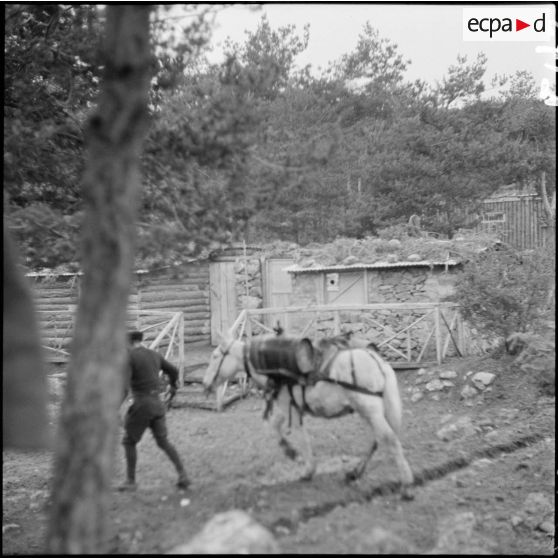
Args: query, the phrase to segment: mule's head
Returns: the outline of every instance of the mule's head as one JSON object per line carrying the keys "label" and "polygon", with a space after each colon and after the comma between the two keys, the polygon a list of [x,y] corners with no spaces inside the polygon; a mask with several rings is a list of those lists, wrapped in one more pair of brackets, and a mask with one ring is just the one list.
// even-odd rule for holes
{"label": "mule's head", "polygon": [[209,363],[204,375],[203,380],[204,391],[206,395],[223,383],[227,380],[231,379],[238,371],[244,370],[243,357],[243,343],[233,338],[232,335],[228,334],[222,338],[210,357]]}

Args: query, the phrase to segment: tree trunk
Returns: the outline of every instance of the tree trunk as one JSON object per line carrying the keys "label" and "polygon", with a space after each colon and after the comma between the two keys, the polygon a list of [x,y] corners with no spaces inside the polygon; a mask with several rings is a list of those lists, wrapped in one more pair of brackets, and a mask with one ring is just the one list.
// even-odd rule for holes
{"label": "tree trunk", "polygon": [[3,448],[34,449],[44,449],[50,443],[50,432],[48,427],[46,375],[33,298],[29,285],[20,268],[15,245],[10,237],[8,228],[4,225],[3,250],[3,388]]}
{"label": "tree trunk", "polygon": [[78,305],[65,399],[63,403],[56,450],[52,491],[52,505],[47,537],[48,551],[56,554],[103,553],[106,536],[107,502],[112,479],[115,445],[118,428],[117,413],[123,391],[123,369],[125,362],[125,317],[134,258],[135,224],[140,187],[139,174],[139,158],[147,124],[147,111],[150,74],[149,5],[107,5],[104,53],[105,75],[97,110],[87,123],[88,159],[83,181],[83,194],[86,210],[83,234],[82,266],[84,274],[81,296]]}
{"label": "tree trunk", "polygon": [[542,170],[541,177],[541,194],[547,225],[545,232],[545,245],[551,249],[553,248],[555,243],[556,221],[556,191],[553,192],[552,201],[549,201],[546,185],[546,173]]}

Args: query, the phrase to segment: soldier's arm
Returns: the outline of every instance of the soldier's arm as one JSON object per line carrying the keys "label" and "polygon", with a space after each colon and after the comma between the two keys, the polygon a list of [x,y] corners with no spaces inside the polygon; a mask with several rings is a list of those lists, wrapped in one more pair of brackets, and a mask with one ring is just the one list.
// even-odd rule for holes
{"label": "soldier's arm", "polygon": [[161,358],[161,369],[169,378],[170,385],[173,389],[177,389],[178,385],[177,384],[179,376],[179,369],[162,357]]}

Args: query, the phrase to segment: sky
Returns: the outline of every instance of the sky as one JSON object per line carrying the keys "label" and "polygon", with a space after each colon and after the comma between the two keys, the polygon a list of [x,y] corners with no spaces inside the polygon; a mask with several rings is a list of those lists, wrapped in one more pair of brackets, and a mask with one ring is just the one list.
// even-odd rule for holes
{"label": "sky", "polygon": [[[554,41],[545,43],[527,42],[467,42],[462,39],[463,3],[447,3],[419,4],[408,2],[404,4],[386,3],[369,3],[329,2],[315,3],[281,2],[263,4],[259,10],[254,10],[254,5],[238,3],[218,11],[213,38],[214,50],[209,60],[216,61],[221,57],[221,46],[228,36],[235,42],[243,43],[246,37],[245,30],[254,31],[265,12],[272,28],[294,24],[301,36],[305,24],[310,23],[310,37],[307,50],[300,55],[297,61],[300,65],[311,64],[313,68],[326,67],[329,61],[335,60],[354,49],[366,20],[379,31],[380,37],[384,37],[394,42],[405,59],[411,59],[406,76],[410,81],[420,78],[433,85],[447,74],[448,66],[456,64],[458,55],[466,55],[469,62],[474,61],[480,51],[488,57],[486,77],[487,82],[496,74],[512,74],[519,70],[528,70],[533,74],[538,85],[545,78],[554,84],[555,72],[545,66],[555,67],[554,53],[536,53],[536,47],[542,45],[555,47]],[[541,6],[548,8],[549,4],[525,3],[524,7],[535,8]],[[504,7],[511,4],[499,3]]]}

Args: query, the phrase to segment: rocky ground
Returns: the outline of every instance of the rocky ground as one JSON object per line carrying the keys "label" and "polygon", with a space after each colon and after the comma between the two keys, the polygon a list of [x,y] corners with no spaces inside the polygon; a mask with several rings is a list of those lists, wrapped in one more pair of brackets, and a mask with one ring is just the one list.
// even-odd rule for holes
{"label": "rocky ground", "polygon": [[[303,467],[284,458],[262,421],[263,401],[253,394],[230,405],[222,414],[198,407],[201,395],[195,385],[182,388],[168,417],[170,435],[182,455],[194,484],[187,494],[174,491],[175,474],[148,434],[139,445],[138,492],[130,494],[113,493],[108,516],[109,524],[106,552],[128,554],[163,553],[192,540],[214,515],[230,510],[242,510],[267,530],[281,553],[408,553],[554,555],[555,397],[542,390],[536,374],[526,374],[514,366],[509,355],[497,359],[481,358],[456,359],[438,367],[397,372],[404,405],[403,447],[415,475],[414,500],[405,502],[398,496],[394,467],[386,453],[378,451],[363,479],[349,485],[344,482],[344,473],[362,453],[369,435],[360,418],[354,415],[332,420],[306,418],[319,462],[318,475],[309,483],[298,479]],[[46,452],[19,453],[3,451],[3,554],[43,554],[44,534],[49,505],[49,476],[52,456]],[[114,480],[115,487],[123,478],[124,463],[119,447]],[[300,443],[300,433],[292,432],[294,444]]]}

